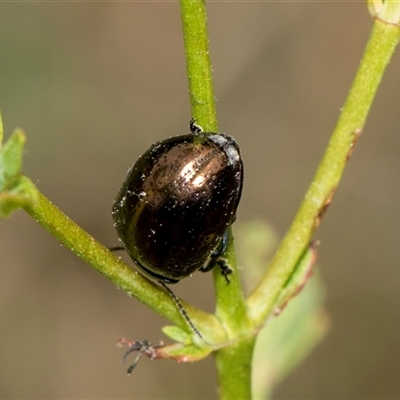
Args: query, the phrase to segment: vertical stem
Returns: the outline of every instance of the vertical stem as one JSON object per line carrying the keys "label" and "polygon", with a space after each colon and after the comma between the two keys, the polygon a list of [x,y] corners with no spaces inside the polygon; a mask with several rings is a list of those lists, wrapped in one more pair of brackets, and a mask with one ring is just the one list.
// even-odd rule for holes
{"label": "vertical stem", "polygon": [[[181,0],[181,9],[185,50],[192,112],[206,131],[210,129],[215,132],[217,127],[211,63],[209,54],[206,10],[204,0]],[[244,301],[236,268],[236,260],[231,231],[228,249],[226,253],[230,264],[235,271],[231,284],[227,285],[225,280],[216,268],[214,274],[217,302],[217,314],[221,320],[224,320],[227,331],[237,332],[238,327],[244,327],[247,319]]]}
{"label": "vertical stem", "polygon": [[207,31],[207,22],[206,9],[204,0],[180,0],[186,61],[187,73],[189,84],[189,90],[192,115],[203,128],[207,132],[218,132],[215,101],[212,76],[212,72]]}
{"label": "vertical stem", "polygon": [[[236,260],[231,231],[229,245],[226,255],[234,272],[229,285],[216,267],[214,273],[216,296],[216,316],[224,328],[228,338],[240,338],[234,343],[216,352],[215,356],[218,375],[220,393],[221,399],[251,399],[251,369],[252,355],[255,339],[251,337],[241,337],[244,332],[249,331],[250,323],[247,313],[236,266]],[[214,92],[212,78],[212,71],[208,43],[207,22],[205,4],[204,0],[180,0],[184,40],[192,115],[206,132],[218,132]]]}
{"label": "vertical stem", "polygon": [[220,399],[225,400],[229,400],[238,399],[242,400],[251,399],[251,368],[252,356],[255,343],[255,337],[252,337],[243,339],[232,345],[216,352],[215,355],[216,364],[218,372],[219,390]]}

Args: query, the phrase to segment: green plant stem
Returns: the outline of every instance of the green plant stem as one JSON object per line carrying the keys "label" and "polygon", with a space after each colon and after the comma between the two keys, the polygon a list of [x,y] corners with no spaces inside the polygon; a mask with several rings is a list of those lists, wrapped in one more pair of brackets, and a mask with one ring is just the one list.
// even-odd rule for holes
{"label": "green plant stem", "polygon": [[251,330],[253,326],[252,322],[248,316],[243,293],[240,283],[239,275],[237,269],[237,264],[233,237],[230,231],[230,241],[226,252],[224,256],[228,261],[229,265],[233,267],[234,273],[229,276],[230,283],[228,285],[219,268],[214,268],[214,277],[216,296],[216,316],[221,322],[227,333],[228,338],[236,338],[247,334]]}
{"label": "green plant stem", "polygon": [[385,70],[400,38],[400,30],[398,26],[376,19],[374,23],[373,29],[358,71],[339,119],[332,135],[325,153],[297,214],[282,242],[261,282],[249,297],[247,303],[252,317],[257,324],[262,324],[273,309],[276,300],[304,251],[309,244],[313,234],[329,204],[341,178],[344,169],[363,128],[374,97]]}
{"label": "green plant stem", "polygon": [[[226,348],[218,350],[215,354],[219,385],[220,395],[222,399],[246,399],[251,397],[251,368],[252,352],[254,345],[254,337],[240,336],[251,330],[252,325],[247,313],[238,274],[232,234],[230,229],[228,250],[225,255],[234,272],[230,277],[231,283],[227,284],[219,269],[214,269],[214,278],[216,297],[216,315],[227,333],[228,338],[235,338],[235,342]],[[187,70],[192,114],[205,131],[218,132],[214,93],[212,79],[212,71],[209,53],[205,3],[204,0],[180,0]]]}
{"label": "green plant stem", "polygon": [[254,336],[247,338],[243,338],[235,343],[214,353],[218,374],[220,400],[231,400],[238,399],[242,400],[251,399],[251,373],[252,369],[251,366],[252,358],[255,342],[255,338]]}
{"label": "green plant stem", "polygon": [[[208,45],[207,22],[205,4],[204,0],[181,0],[181,9],[185,50],[192,112],[194,117],[206,128],[216,131],[217,124],[212,77],[212,71]],[[243,324],[247,316],[244,304],[244,300],[240,286],[236,266],[236,258],[233,243],[233,237],[230,229],[230,237],[228,249],[226,255],[231,266],[234,270],[231,284],[227,286],[226,282],[219,269],[215,269],[214,274],[217,304],[217,315],[229,331],[229,325],[237,336],[238,320]]]}
{"label": "green plant stem", "polygon": [[[42,194],[38,191],[38,200],[32,205],[26,206],[25,210],[41,225],[80,258],[92,266],[120,288],[172,322],[188,330],[186,323],[182,318],[170,296],[159,286],[145,278],[102,245],[76,224]],[[193,321],[203,333],[205,338],[216,340],[224,338],[225,334],[215,317],[200,310],[185,304],[186,309]]]}
{"label": "green plant stem", "polygon": [[206,9],[204,0],[181,0],[180,2],[186,63],[192,115],[206,132],[218,132],[215,101],[212,76],[211,62],[209,52],[209,43],[207,31],[207,20]]}

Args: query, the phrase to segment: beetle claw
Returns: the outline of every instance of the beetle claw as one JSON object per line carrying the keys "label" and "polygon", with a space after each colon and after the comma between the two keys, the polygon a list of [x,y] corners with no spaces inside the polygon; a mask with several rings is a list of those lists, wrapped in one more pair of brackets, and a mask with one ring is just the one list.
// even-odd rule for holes
{"label": "beetle claw", "polygon": [[221,258],[216,262],[219,264],[221,272],[222,275],[224,276],[227,283],[228,284],[230,283],[229,274],[230,276],[233,272],[233,270],[229,265],[225,259]]}

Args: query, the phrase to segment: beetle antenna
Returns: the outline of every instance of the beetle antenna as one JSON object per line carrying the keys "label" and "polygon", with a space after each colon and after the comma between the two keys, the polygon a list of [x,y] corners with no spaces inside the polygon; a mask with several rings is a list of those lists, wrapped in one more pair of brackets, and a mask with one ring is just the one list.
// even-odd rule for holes
{"label": "beetle antenna", "polygon": [[188,324],[195,333],[195,334],[201,338],[203,338],[203,337],[190,318],[181,303],[179,299],[173,292],[163,281],[159,280],[159,282],[168,293],[175,303],[179,311]]}

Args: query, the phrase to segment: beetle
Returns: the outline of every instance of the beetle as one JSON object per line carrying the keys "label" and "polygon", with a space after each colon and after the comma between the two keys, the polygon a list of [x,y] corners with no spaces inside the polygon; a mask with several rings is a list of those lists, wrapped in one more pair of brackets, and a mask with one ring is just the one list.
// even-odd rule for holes
{"label": "beetle", "polygon": [[228,274],[229,270],[221,259],[228,242],[228,228],[234,222],[238,205],[241,197],[243,182],[243,165],[239,147],[234,139],[229,135],[203,131],[193,118],[190,122],[191,133],[172,137],[155,143],[145,152],[129,170],[113,204],[112,214],[118,235],[125,249],[136,264],[150,276],[164,283],[175,283],[199,270],[204,272],[211,270],[218,262],[222,267],[223,273]]}

